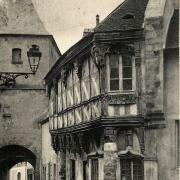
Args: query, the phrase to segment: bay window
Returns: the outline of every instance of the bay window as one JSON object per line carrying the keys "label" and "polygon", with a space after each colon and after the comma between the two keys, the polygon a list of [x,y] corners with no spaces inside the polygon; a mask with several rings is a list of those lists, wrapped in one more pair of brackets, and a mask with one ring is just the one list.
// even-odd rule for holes
{"label": "bay window", "polygon": [[121,55],[117,54],[110,54],[108,57],[107,61],[108,63],[109,84],[109,90],[112,91],[130,91],[135,90],[135,65],[133,57],[131,54],[125,54]]}

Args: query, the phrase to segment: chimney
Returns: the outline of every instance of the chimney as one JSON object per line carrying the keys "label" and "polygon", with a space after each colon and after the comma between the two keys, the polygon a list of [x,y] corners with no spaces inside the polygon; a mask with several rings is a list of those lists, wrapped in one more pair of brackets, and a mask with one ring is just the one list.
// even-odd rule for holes
{"label": "chimney", "polygon": [[98,13],[96,16],[96,26],[100,25],[99,24],[100,19]]}

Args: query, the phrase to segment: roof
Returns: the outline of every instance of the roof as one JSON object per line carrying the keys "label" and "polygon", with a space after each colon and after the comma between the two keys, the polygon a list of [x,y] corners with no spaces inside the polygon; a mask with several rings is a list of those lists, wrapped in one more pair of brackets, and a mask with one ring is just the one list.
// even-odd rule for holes
{"label": "roof", "polygon": [[103,31],[121,31],[134,29],[138,29],[143,27],[144,17],[145,11],[147,6],[148,0],[126,0],[121,4],[111,13],[93,30],[96,32]]}
{"label": "roof", "polygon": [[53,66],[47,74],[44,79],[46,80],[49,79],[49,75],[50,76],[54,77],[56,73],[56,71],[59,71],[60,67],[64,65],[64,64],[68,62],[67,61],[73,57],[74,57],[79,53],[84,50],[82,49],[88,47],[86,46],[92,43],[93,35],[92,37],[93,33],[89,33],[89,34],[85,36],[81,39],[75,44],[71,47],[61,56],[60,57]]}
{"label": "roof", "polygon": [[[111,32],[115,31],[132,33],[132,30],[136,30],[141,29],[143,28],[144,16],[148,0],[126,0],[121,4],[101,22],[98,26],[93,29],[93,32],[91,32],[87,35],[85,36],[64,53],[54,65],[48,73],[45,78],[46,82],[52,77],[55,78],[57,72],[59,72],[60,67],[69,61],[69,60],[80,52],[88,45],[93,42],[93,36],[95,33],[104,32]],[[133,15],[134,18],[132,19],[129,18],[129,15]],[[128,14],[127,19],[123,19],[123,18],[126,14],[127,16]]]}
{"label": "roof", "polygon": [[32,2],[32,0],[1,0],[0,3],[0,34],[6,34],[4,33],[11,34],[40,34],[47,35],[49,34],[45,28],[36,11]]}

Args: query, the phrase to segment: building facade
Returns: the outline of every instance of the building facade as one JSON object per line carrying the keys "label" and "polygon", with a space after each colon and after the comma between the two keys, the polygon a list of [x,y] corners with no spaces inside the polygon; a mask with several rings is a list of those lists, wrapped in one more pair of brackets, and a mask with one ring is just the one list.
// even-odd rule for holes
{"label": "building facade", "polygon": [[23,163],[19,163],[12,167],[10,171],[10,175],[9,178],[10,176],[9,180],[34,180],[34,170],[31,164],[30,164],[26,162],[21,162]]}
{"label": "building facade", "polygon": [[[44,77],[54,63],[59,58],[60,54],[59,50],[52,36],[47,32],[38,16],[31,0],[22,1],[16,0],[2,0],[0,3],[0,61],[0,137],[0,180],[8,179],[9,169],[19,162],[28,161],[34,168],[35,180],[39,180],[40,176],[41,145],[41,129],[39,125],[40,120],[44,119],[48,105],[48,101],[43,80]],[[28,61],[27,52],[33,45],[37,46],[42,55],[36,75],[30,75],[27,79],[22,76],[13,79],[15,73],[30,73],[31,71]],[[7,71],[6,77],[12,79],[9,84],[3,84],[3,78]]]}
{"label": "building facade", "polygon": [[47,118],[46,120],[41,122],[41,126],[42,132],[41,130],[42,142],[42,146],[41,163],[41,180],[58,180],[58,164],[57,155],[52,147],[51,142],[51,135],[49,131],[49,122]]}
{"label": "building facade", "polygon": [[118,7],[103,21],[99,24],[97,16],[97,25],[94,30],[85,36],[65,53],[59,59],[45,77],[49,99],[49,119],[50,131],[52,138],[52,145],[58,156],[58,172],[61,180],[67,180],[175,180],[179,178],[180,137],[179,114],[179,25],[179,16],[178,1],[132,0],[127,0]]}

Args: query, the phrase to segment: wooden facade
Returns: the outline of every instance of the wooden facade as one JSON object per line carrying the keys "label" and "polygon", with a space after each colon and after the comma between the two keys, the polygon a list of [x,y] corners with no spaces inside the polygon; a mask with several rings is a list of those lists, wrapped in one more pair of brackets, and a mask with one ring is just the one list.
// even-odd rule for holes
{"label": "wooden facade", "polygon": [[[119,177],[121,172],[119,167],[120,165],[120,160],[111,167],[109,164],[109,152],[113,158],[116,162],[121,156],[116,153],[125,150],[129,147],[132,151],[127,150],[127,157],[134,156],[133,146],[137,148],[138,159],[143,160],[144,144],[144,119],[142,115],[141,83],[141,45],[143,40],[143,36],[142,30],[138,30],[135,37],[133,37],[129,40],[124,39],[114,40],[113,36],[118,34],[110,33],[105,34],[108,41],[99,40],[90,43],[82,52],[67,60],[67,62],[63,63],[67,56],[62,59],[62,65],[58,67],[56,73],[50,81],[47,78],[47,90],[50,100],[49,107],[50,129],[52,136],[52,143],[53,147],[57,153],[64,154],[66,160],[60,169],[62,177],[70,180],[70,176],[74,176],[74,170],[76,173],[76,179],[84,177],[95,180],[98,179],[109,178],[116,179],[116,173]],[[67,166],[73,161],[81,161],[86,164],[86,171],[75,163],[76,171]],[[87,38],[96,38],[95,34],[90,34]],[[78,168],[82,175],[77,175]],[[143,173],[143,164],[140,169]],[[65,172],[61,172],[63,167]],[[113,157],[114,151],[117,151]],[[121,37],[120,33],[117,37]],[[67,164],[69,158],[70,163]],[[141,172],[141,177],[144,177]],[[98,38],[102,36],[98,35]],[[79,160],[76,157],[79,156]],[[85,171],[87,175],[84,175]]]}

